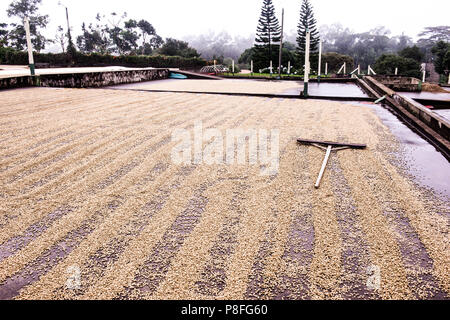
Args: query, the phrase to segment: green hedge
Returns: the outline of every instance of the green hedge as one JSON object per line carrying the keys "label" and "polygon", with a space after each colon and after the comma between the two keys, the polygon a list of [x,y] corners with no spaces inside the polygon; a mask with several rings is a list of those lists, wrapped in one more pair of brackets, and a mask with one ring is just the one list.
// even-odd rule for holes
{"label": "green hedge", "polygon": [[407,58],[402,57],[394,54],[384,54],[379,57],[374,65],[374,70],[377,74],[390,75],[395,74],[395,68],[398,68],[398,75],[406,76],[411,77],[421,78],[421,73],[420,71],[421,67],[420,63],[413,59]]}
{"label": "green hedge", "polygon": [[[65,67],[70,66],[74,67],[97,66],[110,66],[108,65],[131,67],[146,67],[167,68],[171,67],[176,68],[200,68],[206,65],[206,60],[199,58],[187,58],[176,56],[164,56],[160,55],[152,56],[129,56],[125,55],[121,56],[104,55],[95,53],[89,54],[83,54],[78,52],[72,57],[67,54],[38,53],[34,53],[35,63],[47,63],[52,67]],[[21,65],[28,65],[28,54],[24,51],[19,51],[8,48],[0,47],[0,64]]]}

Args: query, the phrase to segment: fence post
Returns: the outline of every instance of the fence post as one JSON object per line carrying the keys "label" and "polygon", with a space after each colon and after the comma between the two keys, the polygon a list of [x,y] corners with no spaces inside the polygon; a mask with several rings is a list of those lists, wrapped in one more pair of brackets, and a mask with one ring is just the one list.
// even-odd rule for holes
{"label": "fence post", "polygon": [[25,17],[24,22],[24,26],[26,34],[26,38],[28,51],[29,60],[29,64],[31,75],[34,76],[35,74],[35,66],[34,61],[32,44],[31,40],[30,31],[29,18],[27,17]]}
{"label": "fence post", "polygon": [[319,54],[318,71],[318,81],[320,84],[321,69],[321,65],[322,49],[322,40],[320,40],[319,43]]}
{"label": "fence post", "polygon": [[308,96],[309,76],[309,71],[310,64],[309,60],[310,52],[310,32],[307,28],[306,39],[305,58],[305,64],[304,83],[304,88],[303,95],[306,99]]}

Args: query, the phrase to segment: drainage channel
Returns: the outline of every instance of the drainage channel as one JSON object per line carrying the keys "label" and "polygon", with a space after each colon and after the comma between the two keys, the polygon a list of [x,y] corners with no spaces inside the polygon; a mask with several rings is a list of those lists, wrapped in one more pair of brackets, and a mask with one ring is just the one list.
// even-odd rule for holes
{"label": "drainage channel", "polygon": [[400,144],[400,154],[395,155],[399,161],[405,162],[403,166],[416,183],[428,190],[432,190],[442,201],[450,201],[450,163],[441,152],[440,152],[424,138],[412,129],[399,118],[390,111],[388,106],[354,102],[355,101],[349,101],[344,103],[355,105],[368,107],[372,108],[384,125],[388,127],[391,133],[396,137]]}

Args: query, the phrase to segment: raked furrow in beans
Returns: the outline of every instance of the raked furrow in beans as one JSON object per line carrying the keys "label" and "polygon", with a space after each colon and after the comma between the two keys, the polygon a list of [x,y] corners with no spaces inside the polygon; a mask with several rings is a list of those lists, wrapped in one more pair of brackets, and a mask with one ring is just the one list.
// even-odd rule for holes
{"label": "raked furrow in beans", "polygon": [[[61,227],[53,227],[57,233],[61,233],[60,230],[62,226],[63,226],[67,228],[67,227],[75,221],[71,220],[70,219],[70,224],[59,221],[58,220],[56,224],[61,225]],[[167,141],[163,144],[158,146],[154,146],[157,148],[152,151],[152,153],[160,148],[165,144],[166,144],[170,141]],[[127,183],[132,182],[135,180],[130,177],[127,177]],[[150,161],[150,162],[155,161],[155,160],[152,156],[151,158],[147,158],[146,162]],[[141,171],[138,171],[134,173],[134,175],[139,176],[141,175]],[[116,190],[120,187],[116,184],[115,186]],[[85,208],[89,208],[90,206],[86,204],[87,205],[84,205]],[[85,212],[84,211],[84,210],[78,209],[77,211]],[[77,217],[76,215],[78,221],[80,219],[79,215]],[[68,218],[64,217],[67,223]],[[146,167],[146,165],[141,165],[141,167]],[[100,204],[95,204],[97,208]],[[128,188],[125,184],[124,189]],[[54,239],[54,235],[52,232],[52,236]],[[101,197],[97,195],[100,199]],[[47,234],[45,234],[49,236],[51,235]],[[211,116],[211,118],[215,118],[213,117]],[[119,194],[122,192],[118,192]],[[106,202],[107,198],[105,198]],[[100,205],[100,207],[102,207],[102,205]],[[62,240],[63,242],[66,240]],[[107,203],[104,204],[107,205]]]}

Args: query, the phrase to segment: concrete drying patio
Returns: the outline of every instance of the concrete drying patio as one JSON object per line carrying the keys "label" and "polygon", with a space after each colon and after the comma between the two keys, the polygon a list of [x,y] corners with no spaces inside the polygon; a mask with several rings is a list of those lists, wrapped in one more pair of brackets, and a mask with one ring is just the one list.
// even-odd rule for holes
{"label": "concrete drying patio", "polygon": [[177,92],[186,91],[202,93],[202,92],[223,93],[277,94],[281,94],[286,92],[290,94],[299,95],[301,90],[303,89],[303,84],[296,81],[278,81],[256,80],[232,80],[228,79],[220,80],[193,80],[167,80],[146,82],[123,85],[112,87],[119,89],[157,90],[173,91]]}
{"label": "concrete drying patio", "polygon": [[[401,145],[371,108],[326,101],[276,99],[172,93],[156,93],[112,90],[27,88],[0,92],[0,299],[256,299],[422,299],[447,298],[450,292],[449,201],[419,187],[409,175],[401,154]],[[193,130],[194,120],[202,120],[204,128],[230,129],[235,128],[280,129],[280,167],[277,176],[260,176],[260,165],[176,165],[171,161],[172,133],[177,127]],[[368,150],[346,150],[332,155],[320,189],[314,190],[314,185],[324,154],[316,148],[297,145],[296,138],[366,143]],[[68,289],[67,281],[79,270],[80,287]]]}

